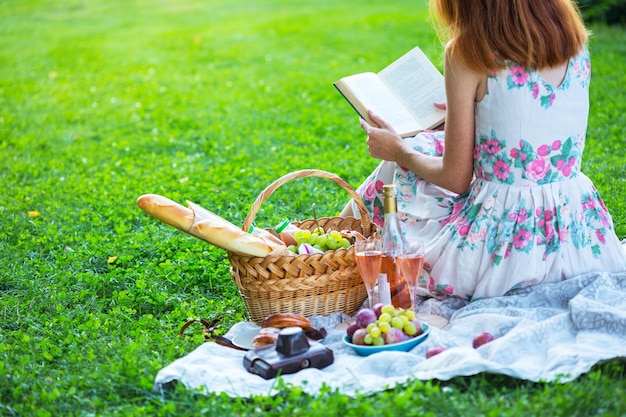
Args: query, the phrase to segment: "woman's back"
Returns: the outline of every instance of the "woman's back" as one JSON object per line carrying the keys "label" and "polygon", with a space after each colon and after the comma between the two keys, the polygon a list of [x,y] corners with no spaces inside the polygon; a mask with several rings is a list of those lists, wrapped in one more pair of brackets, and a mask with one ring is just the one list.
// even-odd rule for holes
{"label": "woman's back", "polygon": [[559,85],[554,85],[544,79],[538,71],[533,70],[527,71],[520,65],[510,62],[507,68],[489,76],[486,94],[476,107],[476,125],[475,174],[477,178],[506,184],[525,185],[543,184],[572,178],[578,174],[584,144],[589,106],[588,93],[590,75],[589,52],[585,49],[568,63],[564,78]]}

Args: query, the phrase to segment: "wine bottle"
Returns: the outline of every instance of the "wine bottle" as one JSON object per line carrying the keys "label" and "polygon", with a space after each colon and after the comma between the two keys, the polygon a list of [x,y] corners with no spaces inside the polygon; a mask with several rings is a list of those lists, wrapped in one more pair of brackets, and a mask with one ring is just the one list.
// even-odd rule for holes
{"label": "wine bottle", "polygon": [[405,279],[396,264],[396,257],[407,249],[408,245],[401,229],[399,220],[397,216],[397,202],[394,185],[389,184],[383,186],[383,197],[384,223],[381,235],[382,245],[383,261],[381,267],[379,280],[384,280],[385,276],[389,286],[392,305],[397,308],[411,309],[411,299],[409,287]]}

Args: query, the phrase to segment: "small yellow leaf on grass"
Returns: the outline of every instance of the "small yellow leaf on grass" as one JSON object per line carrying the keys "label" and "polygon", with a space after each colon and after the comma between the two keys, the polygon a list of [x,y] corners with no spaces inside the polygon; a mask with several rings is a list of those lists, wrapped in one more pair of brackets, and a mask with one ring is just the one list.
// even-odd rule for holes
{"label": "small yellow leaf on grass", "polygon": [[40,216],[40,212],[36,211],[28,211],[28,216],[31,218],[35,218],[39,216]]}
{"label": "small yellow leaf on grass", "polygon": [[108,257],[108,262],[109,264],[113,264],[117,259],[119,257],[115,256],[112,256]]}

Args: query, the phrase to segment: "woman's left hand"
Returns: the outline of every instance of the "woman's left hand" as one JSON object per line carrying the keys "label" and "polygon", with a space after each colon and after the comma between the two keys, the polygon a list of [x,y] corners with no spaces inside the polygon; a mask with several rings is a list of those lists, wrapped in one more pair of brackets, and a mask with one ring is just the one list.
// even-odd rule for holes
{"label": "woman's left hand", "polygon": [[367,143],[370,155],[374,158],[383,160],[397,162],[398,153],[402,151],[403,143],[402,139],[391,126],[390,126],[381,118],[369,110],[368,115],[374,124],[371,124],[361,118],[360,123],[361,128],[367,133]]}

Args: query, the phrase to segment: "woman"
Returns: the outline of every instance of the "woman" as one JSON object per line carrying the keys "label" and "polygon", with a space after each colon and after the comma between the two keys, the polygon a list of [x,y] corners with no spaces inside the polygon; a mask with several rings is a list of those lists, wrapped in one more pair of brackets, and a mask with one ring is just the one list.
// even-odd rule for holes
{"label": "woman", "polygon": [[[470,2],[463,0],[431,0],[431,8],[449,37],[445,52],[445,72],[447,117],[444,132],[424,132],[404,141],[380,118],[370,113],[374,126],[361,119],[371,156],[384,161],[358,189],[377,224],[382,224],[382,184],[394,182],[398,193],[398,209],[407,239],[421,238],[427,241],[423,285],[432,294],[457,297],[469,300],[503,295],[520,287],[561,280],[591,271],[617,272],[626,270],[626,257],[613,228],[611,217],[592,183],[580,170],[588,119],[590,67],[586,30],[576,5],[570,0],[486,0]],[[342,215],[357,212],[351,203]]]}

